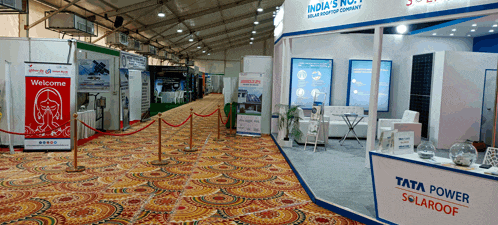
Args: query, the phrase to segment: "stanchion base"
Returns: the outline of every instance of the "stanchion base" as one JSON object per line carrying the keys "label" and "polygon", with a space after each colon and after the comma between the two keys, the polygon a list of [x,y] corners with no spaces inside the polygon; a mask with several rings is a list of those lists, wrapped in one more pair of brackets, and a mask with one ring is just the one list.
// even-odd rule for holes
{"label": "stanchion base", "polygon": [[169,162],[164,160],[161,161],[157,160],[153,160],[155,161],[151,161],[150,164],[155,165],[165,165],[169,164]]}
{"label": "stanchion base", "polygon": [[183,150],[186,152],[195,152],[199,150],[197,148],[193,148],[191,149],[188,147],[187,147]]}
{"label": "stanchion base", "polygon": [[222,138],[219,138],[221,139],[216,138],[214,138],[213,141],[221,142],[226,140]]}
{"label": "stanchion base", "polygon": [[75,168],[74,167],[68,168],[67,167],[66,172],[70,173],[75,172],[81,172],[85,171],[85,167],[83,166],[79,166]]}

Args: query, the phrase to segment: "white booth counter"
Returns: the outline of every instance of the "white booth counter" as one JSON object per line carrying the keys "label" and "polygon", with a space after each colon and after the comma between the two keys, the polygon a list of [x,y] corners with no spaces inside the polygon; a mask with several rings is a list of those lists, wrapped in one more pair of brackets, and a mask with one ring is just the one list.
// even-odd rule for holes
{"label": "white booth counter", "polygon": [[376,213],[377,220],[390,224],[497,224],[496,207],[498,203],[498,176],[488,175],[484,172],[498,172],[498,168],[481,169],[478,164],[474,164],[469,167],[458,167],[448,158],[434,157],[434,161],[420,159],[416,153],[401,155],[390,155],[377,152],[370,152],[370,158]]}

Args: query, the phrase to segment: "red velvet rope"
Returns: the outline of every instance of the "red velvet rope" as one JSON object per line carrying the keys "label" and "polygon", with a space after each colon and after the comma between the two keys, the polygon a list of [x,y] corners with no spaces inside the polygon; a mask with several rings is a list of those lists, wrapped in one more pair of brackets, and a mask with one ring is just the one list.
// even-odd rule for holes
{"label": "red velvet rope", "polygon": [[173,125],[167,122],[163,119],[161,119],[163,122],[170,126],[175,127],[179,127],[185,124],[192,116],[190,115],[185,121],[178,125]]}
{"label": "red velvet rope", "polygon": [[154,120],[146,126],[136,131],[130,133],[124,134],[116,134],[104,132],[97,130],[91,127],[87,124],[80,120],[77,120],[80,122],[85,126],[94,131],[103,134],[113,136],[125,136],[132,135],[139,132],[144,130],[150,126],[157,121]]}
{"label": "red velvet rope", "polygon": [[215,111],[208,115],[202,115],[195,113],[193,113],[197,116],[204,117],[208,117],[212,115],[218,111],[220,109],[216,109]]}
{"label": "red velvet rope", "polygon": [[27,136],[43,134],[50,132],[62,127],[71,122],[71,120],[70,120],[65,123],[51,130],[42,132],[27,134],[29,133],[22,133],[12,132],[0,129],[0,131],[5,133],[17,135],[22,135]]}
{"label": "red velvet rope", "polygon": [[225,122],[223,122],[223,118],[222,117],[220,113],[220,115],[221,123],[222,121],[223,125],[226,125],[227,124],[229,120],[229,115],[230,117],[231,113],[230,111],[229,114],[227,117],[227,121]]}

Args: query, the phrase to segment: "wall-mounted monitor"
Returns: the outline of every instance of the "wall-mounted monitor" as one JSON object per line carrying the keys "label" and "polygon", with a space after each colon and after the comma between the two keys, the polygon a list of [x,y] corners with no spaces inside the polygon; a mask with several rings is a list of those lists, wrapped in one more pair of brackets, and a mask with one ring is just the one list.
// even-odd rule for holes
{"label": "wall-mounted monitor", "polygon": [[[349,76],[348,87],[347,106],[362,106],[367,112],[369,109],[372,68],[372,60],[349,60]],[[382,60],[380,68],[379,91],[378,100],[378,112],[388,112],[389,110],[390,88],[392,61]]]}
{"label": "wall-mounted monitor", "polygon": [[[327,106],[330,105],[333,59],[316,59],[296,58],[292,58],[291,63],[291,75],[289,103],[291,105],[299,105],[304,109],[312,109],[314,98],[314,93],[319,92],[326,93],[326,98],[323,104]],[[316,99],[323,102],[323,96],[322,99]]]}

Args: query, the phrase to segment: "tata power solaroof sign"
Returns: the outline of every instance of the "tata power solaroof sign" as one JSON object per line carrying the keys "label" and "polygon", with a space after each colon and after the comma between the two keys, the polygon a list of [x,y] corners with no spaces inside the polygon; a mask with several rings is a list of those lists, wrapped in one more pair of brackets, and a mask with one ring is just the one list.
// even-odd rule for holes
{"label": "tata power solaroof sign", "polygon": [[404,155],[394,156],[370,152],[374,192],[377,215],[377,219],[397,224],[471,224],[477,221],[481,224],[496,224],[496,217],[495,208],[498,197],[496,193],[498,186],[497,180],[483,174],[470,172],[480,169],[476,167],[465,170],[447,169],[447,166],[435,165],[415,160],[418,158],[417,153]]}
{"label": "tata power solaroof sign", "polygon": [[336,14],[349,12],[351,11],[360,10],[362,6],[363,0],[332,0],[330,1],[326,1],[314,3],[309,4],[307,8],[307,14],[308,12],[307,18],[310,19],[320,17],[324,17]]}

